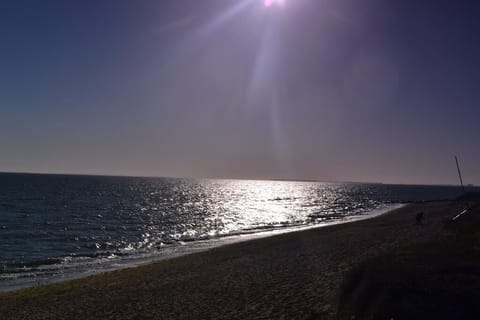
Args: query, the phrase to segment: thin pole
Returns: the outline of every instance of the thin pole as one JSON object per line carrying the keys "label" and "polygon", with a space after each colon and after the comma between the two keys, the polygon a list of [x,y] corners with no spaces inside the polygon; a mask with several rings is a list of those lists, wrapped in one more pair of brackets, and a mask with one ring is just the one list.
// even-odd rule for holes
{"label": "thin pole", "polygon": [[465,192],[465,191],[464,187],[461,173],[459,165],[457,156],[455,156],[455,159],[458,173],[461,185],[462,191],[464,194]]}

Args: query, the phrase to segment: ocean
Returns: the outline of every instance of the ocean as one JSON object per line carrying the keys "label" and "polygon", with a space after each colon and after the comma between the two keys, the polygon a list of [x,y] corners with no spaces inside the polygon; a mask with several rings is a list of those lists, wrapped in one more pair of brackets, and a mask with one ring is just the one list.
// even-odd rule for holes
{"label": "ocean", "polygon": [[1,173],[0,178],[0,292],[89,275],[94,273],[126,267],[206,249],[223,244],[304,228],[361,219],[386,210],[399,203],[452,199],[460,195],[460,188],[451,186],[428,186],[280,181],[220,180],[59,175]]}

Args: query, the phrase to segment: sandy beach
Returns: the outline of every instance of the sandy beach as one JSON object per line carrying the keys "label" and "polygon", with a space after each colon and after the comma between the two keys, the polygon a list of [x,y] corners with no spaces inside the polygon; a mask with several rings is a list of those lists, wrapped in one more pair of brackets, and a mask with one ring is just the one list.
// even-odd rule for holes
{"label": "sandy beach", "polygon": [[[468,241],[460,236],[461,226],[478,214],[478,207],[472,209],[452,227],[448,221],[460,212],[465,203],[452,201],[412,204],[368,220],[296,232],[220,247],[207,251],[130,269],[121,270],[72,281],[18,291],[0,295],[0,319],[309,319],[360,318],[370,316],[381,318],[391,309],[385,309],[374,288],[362,291],[358,284],[372,276],[363,270],[377,260],[390,255],[408,257],[409,252],[420,252],[430,244],[449,243],[462,240],[462,246]],[[426,214],[422,225],[415,224],[415,214],[420,211]],[[378,303],[374,309],[367,307],[370,300]],[[390,266],[384,262],[382,270],[388,273]],[[359,282],[358,270],[362,270]],[[474,246],[471,253],[479,250]]]}

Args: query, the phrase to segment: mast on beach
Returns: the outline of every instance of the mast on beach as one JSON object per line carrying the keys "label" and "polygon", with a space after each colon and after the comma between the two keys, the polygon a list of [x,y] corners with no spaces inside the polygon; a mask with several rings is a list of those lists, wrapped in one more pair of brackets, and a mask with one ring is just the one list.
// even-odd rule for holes
{"label": "mast on beach", "polygon": [[463,194],[464,192],[465,194],[464,184],[463,186],[463,181],[460,168],[459,165],[458,159],[456,155],[455,158],[455,159],[458,173],[461,186]]}

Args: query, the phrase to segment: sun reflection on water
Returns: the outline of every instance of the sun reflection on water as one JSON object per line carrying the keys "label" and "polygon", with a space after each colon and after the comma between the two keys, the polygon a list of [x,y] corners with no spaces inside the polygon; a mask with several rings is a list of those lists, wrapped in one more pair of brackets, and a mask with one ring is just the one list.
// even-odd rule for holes
{"label": "sun reflection on water", "polygon": [[226,181],[217,182],[213,185],[207,183],[205,186],[215,200],[214,206],[210,208],[214,214],[207,218],[216,229],[210,231],[208,235],[225,235],[242,231],[278,227],[308,223],[310,214],[314,213],[315,202],[313,198],[318,190],[318,184],[313,187],[311,183],[275,181]]}
{"label": "sun reflection on water", "polygon": [[[116,217],[102,217],[104,227],[103,233],[110,245],[102,249],[119,249],[132,247],[138,249],[155,249],[166,245],[188,241],[203,240],[226,236],[251,233],[278,228],[309,225],[362,212],[375,207],[378,203],[368,198],[369,187],[326,183],[310,182],[236,180],[217,180],[163,179],[157,181],[129,187],[129,199],[120,208],[112,208]],[[120,222],[122,227],[118,228]]]}
{"label": "sun reflection on water", "polygon": [[3,187],[15,196],[2,200],[10,205],[4,207],[0,220],[0,226],[5,226],[2,244],[7,250],[2,250],[3,276],[21,279],[33,284],[42,276],[50,277],[52,272],[63,276],[63,272],[75,273],[98,268],[109,268],[159,255],[173,256],[178,253],[209,247],[215,243],[233,241],[241,237],[226,237],[232,235],[243,235],[268,230],[284,232],[290,227],[305,226],[338,221],[346,221],[389,203],[455,198],[459,188],[449,187],[402,186],[369,184],[272,181],[206,180],[150,178],[49,176],[43,177],[18,175],[16,184],[4,183]]}

